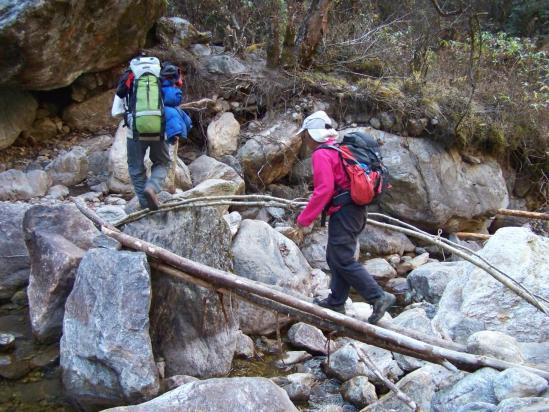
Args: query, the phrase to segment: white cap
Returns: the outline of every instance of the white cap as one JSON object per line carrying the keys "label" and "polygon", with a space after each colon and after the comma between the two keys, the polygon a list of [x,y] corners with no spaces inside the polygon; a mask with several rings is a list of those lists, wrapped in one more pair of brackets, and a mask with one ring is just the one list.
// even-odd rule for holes
{"label": "white cap", "polygon": [[317,111],[304,119],[301,129],[296,133],[299,134],[306,130],[308,131],[311,138],[317,142],[322,143],[326,142],[329,138],[337,138],[338,134],[336,130],[332,128],[332,124],[331,120],[328,116],[324,111]]}

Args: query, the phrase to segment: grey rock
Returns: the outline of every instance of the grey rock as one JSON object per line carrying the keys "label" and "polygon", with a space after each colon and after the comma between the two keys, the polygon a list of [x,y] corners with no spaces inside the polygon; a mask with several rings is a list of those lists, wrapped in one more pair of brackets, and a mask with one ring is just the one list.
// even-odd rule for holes
{"label": "grey rock", "polygon": [[302,140],[300,136],[296,136],[297,129],[295,123],[290,120],[284,118],[272,119],[272,123],[265,125],[265,129],[259,132],[246,142],[238,151],[237,157],[240,161],[245,178],[247,184],[258,189],[263,189],[272,183],[287,176],[290,172],[296,160],[302,144]]}
{"label": "grey rock", "polygon": [[363,376],[357,376],[345,382],[341,388],[341,393],[344,399],[360,409],[361,409],[377,401],[378,400],[376,392],[375,386],[369,382],[367,377]]}
{"label": "grey rock", "polygon": [[[367,376],[370,381],[374,383],[382,383],[376,375],[360,361],[360,357],[355,348],[349,343],[330,354],[329,362],[325,366],[325,370],[328,376],[332,376],[343,382],[348,380],[356,376]],[[366,352],[371,360],[378,368],[382,374],[390,379],[394,379],[398,377],[403,373],[389,351],[355,341],[354,344]]]}
{"label": "grey rock", "polygon": [[293,346],[305,349],[314,354],[322,354],[326,355],[328,352],[328,341],[320,329],[302,322],[300,322],[293,325],[288,331],[288,337]]}
{"label": "grey rock", "polygon": [[[397,387],[415,401],[420,408],[425,411],[435,410],[431,408],[431,401],[435,393],[436,388],[431,375],[423,369],[419,369],[407,375],[397,383]],[[403,402],[392,391],[383,396],[376,402],[363,409],[361,412],[379,412],[408,410],[409,408],[403,405]]]}
{"label": "grey rock", "polygon": [[372,117],[369,121],[370,125],[375,129],[381,129],[381,123],[379,119],[375,117]]}
{"label": "grey rock", "polygon": [[4,172],[0,173],[0,201],[30,200],[31,198],[44,196],[51,185],[51,179],[46,172],[39,170],[32,170],[26,173],[19,170],[11,169]]}
{"label": "grey rock", "polygon": [[343,134],[353,130],[366,130],[383,141],[382,152],[385,164],[390,172],[392,188],[389,196],[385,196],[380,199],[380,206],[387,214],[411,223],[416,223],[435,232],[440,228],[449,233],[460,231],[478,231],[486,228],[489,217],[493,216],[495,210],[507,207],[509,196],[501,168],[495,159],[488,158],[480,165],[471,165],[464,162],[456,149],[447,150],[427,139],[408,139],[406,145],[402,145],[402,137],[366,128],[358,129],[346,129]]}
{"label": "grey rock", "polygon": [[0,89],[0,121],[0,150],[10,146],[24,130],[29,130],[34,122],[38,105],[33,96],[28,92],[15,89]]}
{"label": "grey rock", "polygon": [[386,112],[382,112],[381,114],[380,112],[380,118],[381,124],[384,130],[390,130],[394,125],[396,121],[395,116],[391,113]]}
{"label": "grey rock", "polygon": [[[236,182],[220,179],[209,179],[203,181],[191,189],[175,196],[180,199],[186,199],[203,197],[208,196],[225,196],[240,193],[240,187]],[[223,215],[229,210],[229,205],[214,206],[219,212],[219,214]]]}
{"label": "grey rock", "polygon": [[531,398],[512,398],[504,400],[498,404],[495,412],[549,412],[549,398],[533,397]]}
{"label": "grey rock", "polygon": [[63,121],[73,130],[80,130],[92,132],[106,131],[118,125],[119,119],[112,117],[110,110],[112,105],[115,90],[111,89],[96,95],[82,102],[73,103],[64,109],[63,114]]}
{"label": "grey rock", "polygon": [[192,44],[190,48],[191,52],[196,56],[201,57],[209,56],[213,53],[210,47],[206,45],[200,44]]}
{"label": "grey rock", "polygon": [[84,148],[77,146],[67,152],[63,153],[57,157],[46,167],[46,171],[50,176],[54,185],[60,184],[67,186],[71,186],[81,182],[86,179],[88,171],[88,156]]}
{"label": "grey rock", "polygon": [[[373,311],[372,306],[367,303],[363,302],[352,302],[352,305],[346,304],[346,315],[350,316],[360,320],[364,322],[368,322],[368,319],[371,315]],[[383,321],[391,321],[392,317],[387,311],[381,319]]]}
{"label": "grey rock", "polygon": [[126,217],[127,215],[123,207],[119,206],[111,205],[106,205],[97,208],[95,212],[100,217],[109,223],[113,224],[122,219]]}
{"label": "grey rock", "polygon": [[494,412],[496,409],[496,405],[484,402],[471,402],[461,407],[456,411],[459,412]]}
{"label": "grey rock", "polygon": [[28,210],[24,216],[23,225],[24,236],[31,262],[31,267],[29,285],[27,291],[29,299],[29,309],[33,333],[38,340],[45,341],[55,340],[60,336],[66,300],[73,287],[76,270],[86,250],[90,248],[95,237],[99,233],[91,221],[82,215],[74,205],[63,205],[55,207],[35,206]]}
{"label": "grey rock", "polygon": [[189,169],[194,187],[195,186],[209,179],[219,179],[234,182],[237,186],[237,193],[244,193],[244,181],[233,168],[212,158],[205,155],[202,155],[189,165]]}
{"label": "grey rock", "polygon": [[255,356],[255,348],[253,340],[248,336],[241,332],[238,335],[235,352],[235,355],[242,358],[250,359]]}
{"label": "grey rock", "polygon": [[[463,343],[474,331],[489,330],[502,332],[522,342],[540,342],[549,341],[549,318],[474,265],[463,262],[459,274],[449,282],[439,303],[439,309],[433,321],[434,325],[442,334]],[[497,262],[498,267],[505,268],[506,273],[512,273],[514,279],[528,289],[534,291],[541,296],[549,296],[549,261],[544,257],[549,255],[549,239],[536,235],[526,228],[508,228],[499,229],[478,254],[490,262]]]}
{"label": "grey rock", "polygon": [[311,267],[328,271],[329,267],[326,261],[326,249],[328,237],[328,232],[327,228],[319,228],[321,229],[315,230],[304,238],[303,244],[301,247],[301,251],[311,266]]}
{"label": "grey rock", "polygon": [[309,399],[312,387],[315,383],[315,377],[309,373],[296,373],[281,377],[271,378],[271,380],[286,391],[291,401],[298,402],[304,402]]}
{"label": "grey rock", "polygon": [[231,56],[227,55],[214,55],[206,57],[206,68],[209,73],[216,74],[230,75],[243,73],[247,71],[247,67],[237,59]]}
{"label": "grey rock", "polygon": [[397,272],[385,259],[381,258],[373,258],[375,259],[370,259],[364,262],[364,266],[367,271],[371,274],[378,283],[384,284],[389,280],[397,276]]}
{"label": "grey rock", "polygon": [[497,399],[494,392],[493,381],[499,372],[490,368],[484,368],[466,376],[454,385],[443,389],[436,393],[432,401],[432,412],[449,412],[458,410],[461,407],[472,402],[483,402],[493,404],[497,404]]}
{"label": "grey rock", "polygon": [[92,246],[95,248],[103,248],[115,250],[119,250],[123,247],[122,246],[119,242],[111,237],[105,235],[101,233],[93,239]]}
{"label": "grey rock", "polygon": [[409,135],[412,136],[421,136],[428,124],[428,119],[424,118],[419,118],[421,119],[411,119],[408,121],[407,130]]}
{"label": "grey rock", "polygon": [[96,136],[88,140],[85,140],[79,143],[80,146],[84,148],[89,155],[96,153],[102,153],[110,148],[114,141],[114,137],[109,134],[102,135]]}
{"label": "grey rock", "polygon": [[404,253],[414,251],[415,246],[413,244],[404,234],[367,224],[365,228],[359,236],[359,241],[361,253],[369,253],[373,256],[383,256],[393,254],[403,255]]}
{"label": "grey rock", "polygon": [[170,391],[179,387],[186,384],[200,380],[199,379],[191,376],[185,375],[174,375],[164,380],[163,383],[165,385],[166,391]]}
{"label": "grey rock", "polygon": [[15,347],[15,342],[16,338],[13,334],[9,333],[0,333],[0,353],[3,352],[8,352],[14,349]]}
{"label": "grey rock", "polygon": [[312,358],[312,355],[305,351],[286,351],[281,359],[276,362],[277,367],[284,368],[284,367],[293,365],[298,363],[303,362]]}
{"label": "grey rock", "polygon": [[[209,32],[199,32],[189,21],[179,17],[162,17],[157,21],[156,34],[159,41],[166,47],[180,47],[185,48],[194,43],[208,43],[211,39],[213,35]],[[198,45],[202,46],[202,44],[196,44]]]}
{"label": "grey rock", "polygon": [[485,356],[492,357],[514,363],[523,363],[524,361],[520,348],[516,340],[512,337],[503,333],[494,331],[481,331],[475,333],[468,338],[467,343],[467,352]]}
{"label": "grey rock", "polygon": [[193,382],[186,384],[144,404],[109,409],[104,412],[143,412],[176,411],[257,412],[298,412],[288,397],[286,392],[268,379],[264,378],[218,378]]}
{"label": "grey rock", "polygon": [[[441,338],[440,334],[434,330],[430,320],[427,316],[425,310],[420,308],[403,311],[401,314],[396,317],[392,321],[395,325],[421,333],[425,335],[437,338]],[[428,362],[396,353],[394,353],[394,357],[401,369],[407,372],[420,368],[428,363]]]}
{"label": "grey rock", "polygon": [[50,187],[47,193],[48,196],[54,199],[61,200],[65,198],[69,195],[69,190],[66,186],[62,185],[56,185],[51,187]]}
{"label": "grey rock", "polygon": [[[139,49],[143,47],[146,34],[164,10],[164,3],[160,0],[147,0],[137,4],[123,3],[112,0],[103,3],[102,8],[96,8],[95,3],[86,1],[79,3],[77,7],[67,7],[66,3],[37,2],[29,0],[3,2],[3,11],[0,21],[0,39],[2,44],[8,45],[6,51],[10,56],[10,65],[3,64],[0,70],[1,85],[10,84],[29,90],[50,90],[70,85],[77,77],[86,72],[99,72],[126,61]],[[94,10],[94,18],[90,19],[90,10]],[[139,24],[132,25],[126,22],[139,21]]]}
{"label": "grey rock", "polygon": [[425,264],[429,261],[429,256],[428,252],[423,254],[415,257],[411,259],[406,260],[402,262],[398,265],[396,270],[398,275],[402,276],[415,269],[416,269]]}
{"label": "grey rock", "polygon": [[232,236],[234,237],[238,231],[240,227],[240,224],[242,220],[242,216],[238,212],[234,211],[232,212],[223,216],[223,217],[229,226],[231,233]]}
{"label": "grey rock", "polygon": [[457,270],[461,265],[456,262],[435,262],[428,263],[414,270],[408,274],[407,279],[414,296],[418,300],[423,300],[435,304],[439,302],[447,285],[456,274]]}
{"label": "grey rock", "polygon": [[240,131],[240,125],[231,112],[224,112],[217,117],[208,125],[207,132],[208,153],[212,158],[219,159],[225,155],[231,155],[237,150]]}
{"label": "grey rock", "polygon": [[79,266],[73,290],[67,299],[60,350],[64,386],[70,396],[85,408],[102,408],[127,403],[135,403],[150,399],[158,393],[159,387],[158,371],[154,361],[149,333],[149,313],[151,298],[150,270],[145,253],[140,252],[118,251],[106,249],[92,249],[86,253]]}
{"label": "grey rock", "polygon": [[30,269],[30,262],[29,255],[24,240],[22,223],[25,212],[29,209],[29,205],[25,204],[17,204],[5,202],[0,202],[0,302],[9,300],[15,292],[28,284]]}
{"label": "grey rock", "polygon": [[[296,293],[307,296],[312,295],[312,269],[296,245],[290,240],[264,222],[246,219],[242,221],[240,229],[232,244],[232,251],[235,274],[240,276],[284,289],[288,293]],[[246,334],[263,334],[272,332],[276,330],[277,319],[272,311],[264,310],[243,302],[240,306],[239,312],[241,329]],[[279,317],[279,326],[288,322],[287,318]]]}
{"label": "grey rock", "polygon": [[549,341],[540,343],[530,342],[518,343],[523,357],[526,363],[544,370],[549,370]]}
{"label": "grey rock", "polygon": [[[200,377],[207,377],[227,374],[230,370],[238,336],[238,319],[233,314],[237,312],[238,301],[226,299],[221,300],[215,292],[165,276],[157,276],[153,282],[153,300],[151,312],[151,334],[156,353],[165,359],[167,376],[182,374]],[[221,270],[232,271],[230,252],[231,234],[228,226],[216,210],[210,207],[204,207],[155,214],[124,226],[124,232],[169,250],[179,255]],[[197,247],[197,245],[208,245],[208,247]],[[225,310],[220,306],[225,304]]]}
{"label": "grey rock", "polygon": [[297,185],[302,184],[308,184],[312,182],[312,164],[311,157],[304,159],[297,159],[291,170],[290,175],[289,173],[290,182]]}
{"label": "grey rock", "polygon": [[500,402],[505,399],[512,398],[517,398],[536,397],[541,395],[548,387],[547,380],[533,373],[521,368],[509,368],[499,374],[494,380],[494,391],[497,398]]}

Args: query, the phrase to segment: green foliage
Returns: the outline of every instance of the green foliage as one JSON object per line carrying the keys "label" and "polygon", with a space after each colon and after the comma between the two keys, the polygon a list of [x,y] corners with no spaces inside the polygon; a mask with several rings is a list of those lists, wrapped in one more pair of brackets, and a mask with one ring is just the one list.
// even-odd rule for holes
{"label": "green foliage", "polygon": [[515,0],[506,26],[507,30],[512,34],[520,36],[528,36],[539,35],[545,37],[549,36],[549,1],[545,0]]}

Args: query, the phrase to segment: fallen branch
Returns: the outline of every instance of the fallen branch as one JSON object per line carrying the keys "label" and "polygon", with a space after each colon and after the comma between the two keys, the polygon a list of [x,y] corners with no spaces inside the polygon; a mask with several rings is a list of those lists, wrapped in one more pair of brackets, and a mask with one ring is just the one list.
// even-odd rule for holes
{"label": "fallen branch", "polygon": [[359,360],[379,378],[389,389],[395,393],[397,397],[405,403],[412,411],[416,412],[420,412],[421,408],[407,395],[402,391],[392,382],[386,377],[382,373],[364,350],[356,345],[353,341],[351,345],[356,351],[359,357]]}
{"label": "fallen branch", "polygon": [[490,239],[491,235],[487,234],[474,233],[466,232],[456,232],[455,234],[458,238],[462,239],[479,240],[483,241],[486,240]]}
{"label": "fallen branch", "polygon": [[212,99],[206,98],[204,98],[197,101],[184,103],[179,106],[181,108],[187,110],[200,110],[213,109],[217,105],[217,101]]}
{"label": "fallen branch", "polygon": [[518,210],[502,209],[498,209],[496,214],[501,215],[519,217],[531,219],[549,220],[549,213],[537,212],[526,211]]}

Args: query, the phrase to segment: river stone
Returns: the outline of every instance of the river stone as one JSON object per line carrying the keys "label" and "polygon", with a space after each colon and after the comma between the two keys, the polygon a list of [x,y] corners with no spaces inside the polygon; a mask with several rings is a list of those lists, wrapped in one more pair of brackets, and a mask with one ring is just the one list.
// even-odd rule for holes
{"label": "river stone", "polygon": [[127,157],[127,128],[123,127],[121,122],[118,128],[115,135],[114,141],[109,151],[108,164],[108,186],[110,191],[116,193],[131,193],[133,189],[130,181],[130,177],[128,172]]}
{"label": "river stone", "polygon": [[351,403],[360,409],[361,409],[377,401],[378,400],[376,392],[375,386],[369,382],[367,377],[363,376],[357,376],[345,382],[341,387],[341,394],[346,401]]}
{"label": "river stone", "polygon": [[85,149],[79,146],[75,146],[68,152],[63,153],[58,156],[46,167],[46,171],[51,178],[54,185],[60,185],[71,186],[81,182],[87,177],[88,171],[88,155]]}
{"label": "river stone", "polygon": [[65,307],[65,302],[73,286],[76,270],[86,250],[92,246],[93,240],[99,233],[91,221],[82,215],[74,205],[61,205],[56,207],[34,206],[27,211],[23,220],[23,228],[26,246],[29,252],[31,267],[29,283],[27,291],[29,302],[29,310],[33,334],[39,341],[51,341],[60,337]]}
{"label": "river stone", "polygon": [[288,351],[275,363],[277,367],[282,368],[306,361],[312,358],[312,355],[305,351]]}
{"label": "river stone", "polygon": [[[207,179],[191,189],[177,195],[176,198],[183,199],[198,198],[208,196],[221,196],[234,195],[239,193],[239,186],[233,181],[229,181],[221,179]],[[218,210],[220,214],[226,213],[229,208],[229,205],[220,205],[214,207]]]}
{"label": "river stone", "polygon": [[209,179],[219,179],[234,182],[237,186],[237,193],[243,193],[245,188],[244,181],[233,168],[211,157],[204,155],[202,155],[191,163],[189,166],[192,181],[195,186]]}
{"label": "river stone", "polygon": [[549,399],[541,397],[532,397],[530,398],[512,398],[504,400],[498,404],[495,412],[545,412],[549,411]]}
{"label": "river stone", "polygon": [[320,329],[302,322],[300,322],[293,325],[288,331],[288,338],[294,347],[305,349],[314,354],[321,354],[326,355],[328,352],[328,341]]}
{"label": "river stone", "polygon": [[0,201],[4,201],[29,200],[35,197],[44,196],[51,185],[51,179],[46,172],[39,170],[32,170],[26,173],[19,170],[11,169],[4,172],[0,173]]}
{"label": "river stone", "polygon": [[9,300],[19,289],[24,288],[27,284],[29,279],[30,263],[29,255],[24,240],[22,224],[24,215],[30,206],[23,203],[16,203],[0,202],[0,303]]}
{"label": "river stone", "polygon": [[517,341],[512,337],[501,332],[489,331],[482,331],[472,334],[467,340],[467,352],[479,355],[491,357],[514,363],[524,363],[524,359]]}
{"label": "river stone", "polygon": [[225,112],[215,119],[208,125],[207,132],[207,136],[208,152],[211,157],[218,159],[225,155],[231,155],[237,150],[240,131],[240,124],[234,117],[233,113],[229,112]]}
{"label": "river stone", "polygon": [[47,193],[47,196],[53,199],[59,200],[63,200],[65,198],[70,194],[69,190],[66,186],[62,185],[57,185],[50,187]]}
{"label": "river stone", "polygon": [[414,270],[408,274],[407,279],[415,299],[419,301],[423,300],[435,304],[439,302],[449,281],[456,275],[456,270],[461,264],[457,262],[432,262],[424,265]]}
{"label": "river stone", "polygon": [[[479,268],[469,263],[463,262],[460,266],[459,276],[455,276],[448,284],[439,303],[439,309],[433,321],[433,326],[443,334],[459,342],[464,342],[470,334],[482,330],[492,330],[502,332],[522,342],[543,342],[549,340],[549,318],[536,308],[518,296]],[[549,259],[549,239],[532,233],[528,228],[501,228],[492,236],[478,254],[487,260],[496,264],[530,291],[543,297],[549,298]]]}
{"label": "river stone", "polygon": [[302,140],[300,136],[296,136],[297,129],[295,124],[290,120],[283,118],[273,119],[273,124],[269,124],[266,128],[250,139],[239,149],[237,157],[240,161],[245,177],[246,183],[258,189],[262,189],[274,182],[288,175],[294,164],[302,144]]}
{"label": "river stone", "polygon": [[64,122],[73,130],[79,130],[91,132],[96,132],[115,127],[120,120],[112,117],[110,109],[111,108],[115,90],[108,90],[80,103],[74,103],[65,108],[63,115]]}
{"label": "river stone", "polygon": [[15,348],[15,344],[16,338],[13,334],[9,333],[0,333],[0,353],[4,352],[8,352],[14,349]]}
{"label": "river stone", "polygon": [[[431,401],[435,393],[436,387],[430,374],[421,368],[407,375],[396,384],[398,388],[416,402],[417,405],[424,411],[431,411]],[[396,395],[394,392],[391,391],[383,396],[376,402],[366,407],[360,412],[375,412],[398,411],[411,410]]]}
{"label": "river stone", "polygon": [[246,66],[240,62],[237,58],[227,55],[215,55],[211,56],[207,56],[205,59],[206,63],[206,68],[209,73],[216,74],[231,75],[243,73],[247,70]]}
{"label": "river stone", "polygon": [[179,387],[186,384],[200,380],[199,379],[191,376],[185,375],[174,375],[164,380],[163,383],[166,389],[166,391],[170,391]]}
{"label": "river stone", "polygon": [[[441,339],[440,334],[434,330],[430,320],[427,315],[424,309],[420,308],[417,308],[405,311],[393,319],[392,323],[400,327],[416,331],[425,335]],[[399,354],[400,353],[394,353],[394,357],[401,369],[406,372],[412,371],[428,364],[428,362],[423,360]]]}
{"label": "river stone", "polygon": [[383,196],[380,200],[381,207],[387,214],[410,223],[414,223],[435,232],[440,228],[447,232],[470,231],[477,232],[487,227],[488,221],[497,209],[508,207],[509,196],[501,168],[496,160],[488,157],[483,160],[482,164],[472,165],[463,161],[457,149],[447,149],[429,139],[407,139],[404,146],[402,137],[369,128],[346,129],[339,133],[343,134],[356,130],[366,131],[383,141],[382,151],[384,162],[390,172],[392,188],[387,196]]}
{"label": "river stone", "polygon": [[364,266],[366,270],[370,273],[377,282],[383,284],[389,280],[397,276],[397,272],[385,259],[381,258],[373,258],[375,259],[370,259],[364,262]]}
{"label": "river stone", "polygon": [[426,252],[422,254],[415,257],[411,259],[402,261],[397,267],[396,269],[399,276],[405,275],[409,272],[420,267],[428,262],[429,258],[429,254],[430,253]]}
{"label": "river stone", "polygon": [[499,374],[494,380],[494,391],[497,398],[500,402],[505,399],[512,398],[523,398],[540,396],[548,387],[547,380],[533,373],[521,368],[516,367],[507,369]]}
{"label": "river stone", "polygon": [[127,214],[122,206],[109,205],[105,205],[97,208],[95,212],[96,214],[107,222],[113,224],[121,220],[127,216]]}
{"label": "river stone", "polygon": [[61,362],[64,386],[70,396],[82,406],[90,408],[103,408],[122,404],[142,402],[155,396],[159,390],[158,370],[154,361],[149,333],[149,314],[151,295],[150,271],[146,255],[141,252],[117,251],[106,249],[91,249],[84,256],[78,269],[73,290],[67,299],[61,344]]}
{"label": "river stone", "polygon": [[433,412],[452,412],[469,403],[474,402],[484,402],[496,405],[498,401],[494,392],[493,382],[499,372],[490,368],[482,368],[468,375],[453,385],[443,389],[436,393],[432,401],[432,408]]}
{"label": "river stone", "polygon": [[407,252],[412,252],[415,248],[414,244],[409,240],[407,236],[401,233],[367,224],[365,228],[359,236],[360,251],[364,254],[368,253],[373,256],[384,256],[394,254],[402,255]]}
{"label": "river stone", "polygon": [[[361,358],[351,343],[348,343],[331,354],[329,360],[325,366],[325,370],[328,376],[332,376],[343,382],[348,380],[356,376],[367,376],[370,381],[376,384],[382,384],[378,377],[359,359]],[[370,360],[374,363],[384,376],[392,380],[396,379],[403,373],[394,360],[392,355],[389,351],[356,341],[353,343],[369,355]]]}
{"label": "river stone", "polygon": [[295,373],[282,377],[277,377],[270,379],[276,384],[284,389],[292,401],[297,402],[304,402],[309,399],[312,387],[315,383],[315,376],[309,373]]}
{"label": "river stone", "polygon": [[[372,315],[373,311],[372,307],[370,304],[363,302],[352,302],[350,305],[346,303],[346,315],[357,319],[367,323],[368,322],[368,318]],[[383,316],[380,321],[391,321],[392,317],[389,312],[385,312]]]}
{"label": "river stone", "polygon": [[[312,293],[312,269],[309,265],[297,246],[290,240],[262,221],[245,219],[241,224],[239,231],[233,240],[232,249],[233,260],[235,273],[240,276],[270,285],[274,285],[289,292],[294,292],[310,297]],[[277,320],[276,316],[272,311],[259,308],[248,303],[242,302],[239,312],[241,329],[245,334],[267,334],[276,330]],[[278,322],[281,327],[288,322],[289,318],[280,316]]]}
{"label": "river stone", "polygon": [[104,1],[99,8],[95,2],[87,0],[71,0],[66,2],[23,0],[9,0],[3,2],[2,14],[0,18],[0,44],[5,45],[0,65],[0,75],[1,83],[15,85],[31,90],[49,90],[69,86],[81,73],[102,71],[126,61],[144,46],[147,32],[165,9],[164,0],[141,0],[136,2]]}
{"label": "river stone", "polygon": [[[0,150],[10,146],[24,130],[29,130],[32,126],[36,116],[38,104],[34,97],[29,93],[24,91],[13,89],[0,89]],[[2,20],[0,16],[0,27]]]}
{"label": "river stone", "polygon": [[235,351],[235,355],[241,358],[252,359],[255,355],[255,346],[253,341],[251,338],[240,331],[238,334],[236,346]]}
{"label": "river stone", "polygon": [[538,343],[532,342],[518,342],[523,357],[526,363],[535,367],[546,370],[549,370],[549,341],[545,342]]}
{"label": "river stone", "polygon": [[484,402],[471,402],[459,408],[456,412],[492,412],[496,411],[496,405],[491,404]]}
{"label": "river stone", "polygon": [[157,398],[143,404],[109,409],[103,412],[140,412],[185,411],[248,412],[298,412],[288,397],[286,392],[268,379],[257,377],[252,378],[243,377],[241,378],[222,378],[203,380],[189,383],[171,391]]}
{"label": "river stone", "polygon": [[[153,298],[151,312],[151,334],[156,353],[165,359],[167,376],[179,374],[189,375],[202,378],[229,374],[238,336],[237,301],[227,297],[222,300],[215,292],[193,284],[186,283],[163,274],[158,274],[153,281]],[[123,232],[165,248],[179,255],[214,268],[228,271],[232,270],[230,251],[231,236],[229,227],[218,212],[209,206],[154,214],[125,226]]]}
{"label": "river stone", "polygon": [[327,228],[321,228],[314,231],[305,237],[301,250],[306,259],[313,268],[329,271],[329,267],[326,261],[326,251],[328,236],[328,232]]}

